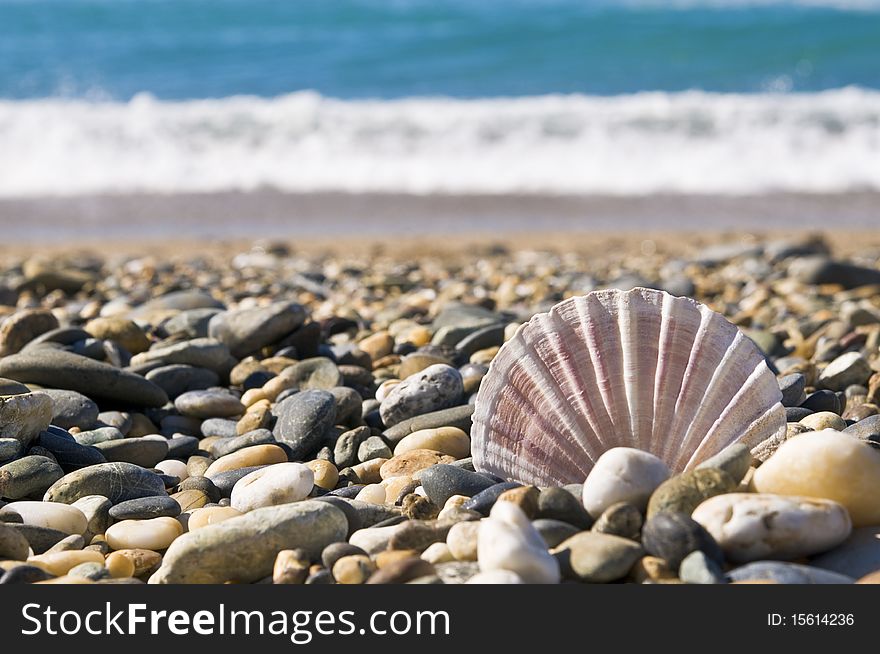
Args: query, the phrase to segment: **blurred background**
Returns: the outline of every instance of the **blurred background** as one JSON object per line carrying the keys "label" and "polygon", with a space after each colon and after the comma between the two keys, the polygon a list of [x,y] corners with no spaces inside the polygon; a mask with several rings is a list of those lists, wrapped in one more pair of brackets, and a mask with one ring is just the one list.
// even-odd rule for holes
{"label": "blurred background", "polygon": [[880,0],[288,0],[0,0],[0,219],[7,239],[194,234],[240,235],[258,229],[270,235],[366,234],[530,230],[876,227],[880,171]]}

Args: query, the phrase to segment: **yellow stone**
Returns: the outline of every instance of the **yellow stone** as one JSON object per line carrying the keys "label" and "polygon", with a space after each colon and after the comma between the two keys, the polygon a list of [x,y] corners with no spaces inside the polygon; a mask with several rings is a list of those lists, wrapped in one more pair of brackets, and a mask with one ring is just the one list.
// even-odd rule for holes
{"label": "yellow stone", "polygon": [[105,536],[110,547],[115,550],[136,548],[140,549],[159,550],[165,549],[179,536],[183,533],[183,527],[179,521],[170,517],[159,517],[145,520],[124,520],[116,523],[107,529]]}
{"label": "yellow stone", "polygon": [[262,388],[252,388],[244,392],[240,400],[245,407],[249,408],[264,400],[268,402],[269,400]]}
{"label": "yellow stone", "polygon": [[276,445],[267,444],[248,447],[222,457],[213,462],[204,473],[204,476],[210,478],[222,472],[253,466],[287,462],[287,456],[284,450]]}
{"label": "yellow stone", "polygon": [[395,456],[381,466],[380,475],[383,479],[404,475],[411,476],[416,472],[434,465],[452,463],[457,459],[437,451],[426,449],[414,449]]}
{"label": "yellow stone", "polygon": [[410,549],[403,550],[389,550],[381,551],[373,557],[377,568],[380,569],[396,564],[398,561],[420,557],[420,552]]}
{"label": "yellow stone", "polygon": [[334,464],[326,460],[318,459],[310,461],[305,464],[314,474],[314,484],[326,490],[334,490],[339,480],[338,470]]}
{"label": "yellow stone", "polygon": [[849,435],[832,430],[799,434],[782,444],[776,452],[755,471],[752,486],[758,492],[823,498],[833,500],[847,507],[854,527],[880,525],[880,466],[880,451]]}
{"label": "yellow stone", "polygon": [[91,550],[71,550],[33,556],[28,559],[29,564],[39,567],[52,574],[58,576],[66,575],[72,568],[80,564],[89,562],[98,563],[104,566],[104,556],[99,552]]}
{"label": "yellow stone", "polygon": [[411,477],[407,475],[401,475],[387,480],[383,480],[382,484],[385,488],[386,498],[385,503],[390,504],[394,504],[402,492],[408,487],[412,485],[413,481]]}
{"label": "yellow stone", "polygon": [[123,555],[118,552],[112,552],[106,557],[105,566],[113,578],[124,578],[134,576],[135,566],[133,562],[130,558]]}
{"label": "yellow stone", "polygon": [[201,528],[219,523],[234,517],[242,515],[242,513],[236,509],[228,506],[217,506],[197,509],[191,513],[188,522],[188,531],[192,532]]}
{"label": "yellow stone", "polygon": [[310,567],[310,562],[302,556],[302,550],[291,550],[281,550],[276,557],[273,569],[273,584],[302,584],[309,575]]}
{"label": "yellow stone", "polygon": [[480,350],[473,353],[470,358],[470,363],[477,364],[488,364],[492,361],[501,347],[496,346]]}
{"label": "yellow stone", "polygon": [[362,483],[367,484],[379,483],[382,479],[380,472],[381,468],[389,459],[381,458],[376,458],[353,466],[352,469],[355,472]]}
{"label": "yellow stone", "polygon": [[133,576],[138,577],[151,573],[157,569],[160,565],[163,557],[157,552],[151,550],[139,548],[117,550],[114,554],[124,557],[130,560],[134,566],[134,571]]}
{"label": "yellow stone", "polygon": [[363,584],[376,570],[376,566],[368,556],[362,555],[351,555],[342,557],[334,563],[332,570],[332,574],[337,583],[344,584]]}
{"label": "yellow stone", "polygon": [[470,439],[464,431],[455,427],[439,427],[441,428],[424,429],[413,432],[402,439],[396,446],[394,450],[395,455],[418,449],[425,449],[437,451],[455,458],[460,459],[470,456]]}
{"label": "yellow stone", "polygon": [[386,331],[379,331],[365,338],[358,343],[358,347],[363,351],[370,355],[371,359],[375,361],[392,353],[395,343],[394,338]]}

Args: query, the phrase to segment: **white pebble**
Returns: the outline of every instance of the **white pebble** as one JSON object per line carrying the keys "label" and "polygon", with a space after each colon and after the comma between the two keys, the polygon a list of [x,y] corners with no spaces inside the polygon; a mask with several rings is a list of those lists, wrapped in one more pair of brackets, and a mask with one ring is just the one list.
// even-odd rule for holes
{"label": "white pebble", "polygon": [[620,502],[628,502],[644,510],[653,491],[670,476],[670,471],[664,462],[650,453],[631,448],[619,447],[608,450],[599,457],[584,483],[582,496],[584,506],[591,516],[598,518],[607,507]]}
{"label": "white pebble", "polygon": [[230,505],[243,513],[258,508],[295,502],[305,499],[312,490],[314,483],[314,472],[302,463],[278,463],[254,471],[245,476],[234,485],[230,498]]}
{"label": "white pebble", "polygon": [[548,551],[545,542],[519,507],[510,502],[497,502],[492,508],[489,518],[481,521],[478,538],[478,558],[480,570],[484,572],[499,570],[508,570],[517,574],[527,583],[559,583],[560,573],[558,562]]}

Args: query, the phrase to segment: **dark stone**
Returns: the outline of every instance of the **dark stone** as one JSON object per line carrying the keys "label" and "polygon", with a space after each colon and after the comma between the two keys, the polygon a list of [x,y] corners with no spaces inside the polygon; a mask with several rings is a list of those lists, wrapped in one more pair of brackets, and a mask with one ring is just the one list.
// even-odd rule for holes
{"label": "dark stone", "polygon": [[801,407],[785,407],[786,415],[786,422],[798,422],[804,418],[814,413],[812,410]]}
{"label": "dark stone", "polygon": [[316,499],[316,501],[329,503],[343,511],[348,521],[348,536],[360,529],[375,526],[386,520],[399,516],[399,510],[383,505],[372,504],[329,494]]}
{"label": "dark stone", "polygon": [[420,480],[427,496],[435,505],[442,507],[451,495],[463,495],[471,497],[495,484],[495,482],[482,475],[475,473],[447,464],[437,464],[421,471]]}
{"label": "dark stone", "polygon": [[131,519],[140,520],[166,516],[171,517],[177,517],[181,512],[181,507],[178,502],[169,496],[152,496],[120,502],[109,509],[109,516],[116,520],[127,520]]}
{"label": "dark stone", "polygon": [[266,466],[261,465],[257,466],[250,466],[228,471],[222,472],[212,477],[211,480],[219,491],[222,497],[228,498],[231,494],[233,486],[242,478],[248,474]]}
{"label": "dark stone", "polygon": [[144,468],[151,468],[168,456],[168,445],[166,440],[152,437],[141,437],[139,438],[128,438],[106,441],[98,443],[94,446],[101,451],[107,461],[131,463]]}
{"label": "dark stone", "polygon": [[561,521],[577,527],[582,530],[588,529],[593,525],[593,520],[580,501],[567,491],[557,487],[552,487],[541,491],[538,500],[538,507],[537,518],[548,519]]}
{"label": "dark stone", "polygon": [[846,289],[850,289],[868,285],[880,285],[880,270],[858,266],[850,263],[831,260],[821,256],[803,258],[793,261],[790,267],[790,274],[795,277],[803,283],[816,285],[829,284],[839,285]]}
{"label": "dark stone", "polygon": [[352,485],[341,488],[337,488],[330,492],[330,495],[348,499],[354,499],[365,486],[365,484],[353,483]]}
{"label": "dark stone", "polygon": [[12,524],[6,523],[6,526],[15,530],[26,539],[35,554],[43,554],[59,542],[69,536],[67,533],[50,528],[24,524]]}
{"label": "dark stone", "polygon": [[32,496],[42,497],[46,490],[59,479],[64,476],[64,472],[56,462],[45,457],[37,456],[26,456],[0,467],[0,497],[16,500],[22,499]]}
{"label": "dark stone", "polygon": [[581,530],[569,523],[553,519],[537,519],[531,523],[544,540],[548,548],[553,548],[577,533]]}
{"label": "dark stone", "polygon": [[635,541],[639,540],[643,525],[643,516],[636,506],[625,502],[618,502],[605,509],[592,527],[592,531],[623,537]]}
{"label": "dark stone", "polygon": [[105,463],[106,459],[101,451],[93,446],[84,446],[76,442],[70,434],[61,429],[51,426],[45,431],[41,432],[36,444],[50,452],[61,467],[68,472],[99,464]]}
{"label": "dark stone", "polygon": [[463,405],[424,414],[402,421],[387,429],[383,433],[384,439],[393,446],[409,434],[422,429],[450,426],[457,427],[469,434],[471,427],[474,407],[470,405]]}
{"label": "dark stone", "polygon": [[345,432],[339,436],[334,445],[333,460],[336,466],[340,469],[352,466],[357,463],[357,454],[361,443],[371,436],[371,430],[367,427],[357,427],[349,431]]}
{"label": "dark stone", "polygon": [[366,552],[357,546],[343,542],[339,542],[331,544],[324,548],[321,554],[321,561],[327,570],[332,570],[334,564],[341,558],[345,556],[358,555],[367,556]]}
{"label": "dark stone", "polygon": [[829,411],[838,415],[842,413],[843,408],[841,405],[839,397],[834,391],[826,390],[820,390],[810,394],[801,404],[800,407],[815,412]]}
{"label": "dark stone", "polygon": [[220,379],[216,372],[210,369],[181,364],[165,365],[152,370],[146,374],[146,378],[164,390],[169,398],[173,399],[186,392],[211,388],[219,385]]}
{"label": "dark stone", "polygon": [[714,539],[702,526],[687,515],[682,513],[663,512],[654,516],[647,521],[642,532],[642,545],[649,554],[663,558],[673,570],[677,570],[683,559],[693,551],[702,551],[709,559],[721,564],[724,559],[722,551]]}
{"label": "dark stone", "polygon": [[56,501],[70,504],[87,495],[103,495],[115,504],[127,500],[158,495],[165,495],[165,487],[162,477],[148,470],[130,463],[117,462],[99,464],[69,473],[56,482],[47,491],[43,501]]}
{"label": "dark stone", "polygon": [[29,544],[25,536],[18,531],[12,526],[0,522],[0,560],[8,559],[18,561],[22,561],[27,560]]}
{"label": "dark stone", "polygon": [[462,506],[466,509],[476,511],[484,516],[488,516],[491,509],[494,505],[500,495],[506,491],[521,486],[518,482],[504,482],[497,483],[471,497],[468,501],[464,502]]}
{"label": "dark stone", "polygon": [[205,493],[211,503],[215,503],[219,502],[222,496],[221,492],[210,478],[198,476],[193,477],[189,477],[180,482],[177,487],[177,492],[188,490],[197,490]]}
{"label": "dark stone", "polygon": [[778,380],[779,386],[782,393],[782,403],[784,407],[795,407],[799,406],[805,401],[806,397],[805,391],[806,379],[803,374],[797,373],[786,375]]}
{"label": "dark stone", "polygon": [[468,335],[456,344],[455,348],[464,361],[467,361],[474,352],[491,347],[503,345],[504,339],[505,324],[498,324],[486,327],[473,332]]}
{"label": "dark stone", "polygon": [[76,427],[83,430],[91,429],[98,422],[99,409],[97,404],[81,393],[68,390],[45,389],[38,392],[48,394],[53,402],[54,409],[53,413],[52,424],[65,429]]}
{"label": "dark stone", "polygon": [[37,582],[44,581],[54,578],[55,576],[38,567],[30,565],[22,565],[13,568],[0,575],[0,584],[32,584]]}
{"label": "dark stone", "polygon": [[199,446],[199,440],[196,436],[178,435],[167,440],[168,448],[167,458],[185,460],[196,452]]}
{"label": "dark stone", "polygon": [[256,429],[240,436],[216,441],[212,444],[211,449],[213,455],[217,458],[221,457],[251,446],[266,444],[275,444],[276,440],[272,432],[266,429]]}
{"label": "dark stone", "polygon": [[306,390],[275,405],[274,412],[278,417],[273,433],[278,441],[286,443],[291,449],[291,461],[304,461],[317,450],[328,436],[336,421],[336,401],[332,394],[323,390]]}

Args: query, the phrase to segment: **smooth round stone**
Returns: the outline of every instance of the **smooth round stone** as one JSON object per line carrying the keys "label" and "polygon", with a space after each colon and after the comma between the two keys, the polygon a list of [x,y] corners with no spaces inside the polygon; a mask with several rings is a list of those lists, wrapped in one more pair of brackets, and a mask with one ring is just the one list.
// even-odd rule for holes
{"label": "smooth round stone", "polygon": [[161,564],[162,558],[161,554],[151,550],[135,548],[129,549],[118,550],[112,553],[128,559],[134,567],[134,572],[132,576],[141,577],[155,572]]}
{"label": "smooth round stone", "polygon": [[835,502],[827,500],[764,494],[732,493],[711,498],[702,503],[692,514],[693,519],[705,527],[722,549],[728,561],[740,563],[763,559],[794,559],[812,555],[834,548],[850,536],[851,522],[845,508]]}
{"label": "smooth round stone", "polygon": [[435,564],[450,562],[455,560],[446,543],[438,543],[440,542],[431,544],[421,555],[420,558],[430,563]]}
{"label": "smooth round stone", "polygon": [[25,456],[0,467],[0,496],[13,500],[18,500],[34,495],[41,497],[49,487],[64,475],[63,469],[54,461],[44,456]]}
{"label": "smooth round stone", "polygon": [[444,357],[418,352],[403,357],[399,366],[398,373],[401,379],[405,379],[420,372],[433,365],[447,365],[451,362]]}
{"label": "smooth round stone", "polygon": [[[101,451],[93,446],[84,446],[77,443],[69,433],[51,425],[46,431],[42,431],[37,441],[37,445],[48,450],[63,469],[73,470],[105,463],[106,459]],[[36,454],[32,449],[31,454]]]}
{"label": "smooth round stone", "polygon": [[407,420],[402,421],[387,429],[382,433],[386,441],[393,445],[409,434],[419,430],[451,426],[459,428],[469,434],[472,424],[472,417],[475,407],[470,403],[416,416]]}
{"label": "smooth round stone", "polygon": [[[828,411],[839,415],[842,411],[840,401],[835,392],[828,390],[819,390],[809,395],[805,401],[800,406],[801,409],[808,410],[812,412],[821,412]],[[789,422],[796,421],[791,418],[787,418]],[[796,419],[801,420],[803,416]]]}
{"label": "smooth round stone", "polygon": [[769,581],[781,584],[851,584],[855,581],[852,577],[815,567],[786,562],[768,561],[751,562],[728,572],[728,577],[735,582],[758,581]]}
{"label": "smooth round stone", "polygon": [[299,463],[280,463],[262,468],[247,475],[236,483],[231,492],[231,506],[244,513],[259,508],[300,501],[308,496],[314,486],[314,473],[307,467]]}
{"label": "smooth round stone", "polygon": [[414,556],[397,560],[381,568],[368,579],[367,584],[402,584],[411,582],[417,579],[435,574],[435,569],[433,565],[417,557]]}
{"label": "smooth round stone", "polygon": [[40,435],[50,424],[53,413],[53,404],[48,395],[41,393],[27,393],[4,396],[0,396],[0,435],[19,441],[22,448],[26,447]]}
{"label": "smooth round stone", "polygon": [[125,438],[101,442],[94,445],[109,462],[122,462],[137,465],[144,468],[152,468],[166,457],[168,453],[168,441],[162,436],[155,435],[136,438]]}
{"label": "smooth round stone", "polygon": [[257,445],[276,444],[275,438],[272,432],[267,429],[256,429],[245,434],[231,438],[226,438],[215,441],[210,448],[213,455],[217,457],[222,457],[245,448]]}
{"label": "smooth round stone", "polygon": [[25,537],[34,553],[39,554],[45,553],[70,535],[65,532],[45,527],[23,524],[11,524],[10,526],[23,536]]}
{"label": "smooth round stone", "polygon": [[497,483],[482,475],[448,464],[437,464],[420,472],[419,480],[428,498],[437,506],[443,506],[452,495],[462,495],[471,497]]}
{"label": "smooth round stone", "polygon": [[292,460],[308,460],[326,439],[335,423],[336,417],[336,401],[332,394],[324,390],[307,390],[298,393],[278,403],[274,409],[277,419],[273,432],[276,439],[290,447]]}
{"label": "smooth round stone", "polygon": [[9,569],[4,573],[0,573],[0,585],[5,584],[29,584],[52,579],[53,575],[34,565],[22,564]]}
{"label": "smooth round stone", "polygon": [[829,570],[852,577],[859,578],[880,570],[880,525],[855,529],[848,539],[830,551],[811,559],[810,565]]}
{"label": "smooth round stone", "polygon": [[98,414],[98,423],[107,427],[113,427],[119,430],[123,435],[127,435],[132,426],[132,417],[130,413],[117,411],[105,411]]}
{"label": "smooth round stone", "polygon": [[338,483],[339,475],[337,468],[329,461],[319,459],[310,461],[305,464],[314,473],[314,484],[319,487],[329,491],[334,489]]}
{"label": "smooth round stone", "polygon": [[219,313],[212,317],[208,324],[208,335],[226,344],[233,356],[240,359],[280,340],[300,327],[305,321],[307,313],[303,306],[294,302],[277,302],[265,307],[241,309]]}
{"label": "smooth round stone", "polygon": [[488,516],[492,508],[502,494],[507,491],[522,486],[517,482],[502,482],[491,486],[463,502],[461,506],[466,509],[476,511],[484,516]]}
{"label": "smooth round stone", "polygon": [[374,504],[384,504],[386,499],[386,490],[381,484],[368,484],[359,491],[355,498],[358,501]]}
{"label": "smooth round stone", "polygon": [[43,502],[59,502],[69,504],[88,495],[103,495],[115,504],[126,500],[165,494],[165,486],[161,477],[146,469],[129,463],[101,463],[67,474],[52,485],[46,492]]}
{"label": "smooth round stone", "polygon": [[27,539],[19,531],[0,522],[0,560],[7,560],[23,561],[27,559],[28,554],[30,547]]}
{"label": "smooth round stone", "polygon": [[224,374],[234,366],[235,362],[226,346],[215,339],[207,338],[198,338],[182,342],[158,347],[154,347],[147,351],[136,355],[131,360],[131,367],[150,366],[158,367],[163,365],[182,364],[210,369],[219,374]]}
{"label": "smooth round stone", "polygon": [[453,557],[459,561],[477,561],[478,555],[478,538],[481,521],[457,522],[450,529],[446,539],[446,544]]}
{"label": "smooth round stone", "polygon": [[363,584],[372,574],[376,572],[377,567],[369,557],[364,555],[351,555],[342,557],[335,562],[332,568],[332,574],[337,583],[342,584]]}
{"label": "smooth round stone", "polygon": [[420,372],[406,378],[393,388],[380,406],[380,413],[383,423],[389,427],[412,417],[452,407],[460,403],[463,396],[463,381],[457,369],[445,364],[436,364],[426,368]]}
{"label": "smooth round stone", "polygon": [[315,357],[306,359],[284,369],[280,376],[287,380],[296,388],[302,391],[309,390],[327,390],[342,385],[343,380],[338,368],[331,359],[324,357]]}
{"label": "smooth round stone", "polygon": [[23,382],[76,391],[86,394],[93,399],[99,398],[113,402],[120,402],[129,405],[155,407],[163,406],[169,399],[163,390],[141,376],[114,366],[58,349],[41,347],[30,351],[3,358],[0,362],[0,376]]}
{"label": "smooth round stone", "polygon": [[109,516],[116,520],[145,520],[158,517],[175,517],[181,513],[181,507],[177,501],[167,496],[156,496],[130,500],[114,505],[109,511]]}
{"label": "smooth round stone", "polygon": [[23,524],[49,528],[69,534],[82,534],[86,532],[88,524],[86,517],[79,509],[68,505],[49,502],[29,501],[18,501],[5,505],[0,512],[5,513],[14,513],[22,517]]}
{"label": "smooth round stone", "polygon": [[124,520],[109,527],[105,535],[107,542],[113,550],[119,550],[136,548],[154,550],[166,549],[177,538],[183,533],[183,528],[180,522],[171,517],[158,517],[145,520]]}
{"label": "smooth round stone", "polygon": [[717,543],[704,527],[684,513],[661,512],[647,520],[642,532],[642,545],[647,553],[664,559],[673,570],[677,570],[682,560],[693,551],[702,551],[711,559],[719,563],[723,562],[723,554]]}
{"label": "smooth round stone", "polygon": [[457,459],[465,458],[470,455],[470,438],[464,431],[456,427],[443,427],[439,428],[420,430],[408,435],[398,442],[394,449],[394,455],[402,454],[413,450],[424,449],[436,451]]}
{"label": "smooth round stone", "polygon": [[394,337],[386,331],[379,331],[365,338],[358,342],[358,348],[370,355],[371,359],[375,361],[392,353],[395,344]]}
{"label": "smooth round stone", "polygon": [[821,411],[807,416],[800,420],[800,424],[814,431],[820,431],[826,429],[831,429],[841,431],[847,427],[846,421],[838,415],[834,413],[826,411]]}
{"label": "smooth round stone", "polygon": [[378,436],[370,436],[361,442],[358,449],[357,457],[359,461],[364,462],[378,458],[389,459],[393,456],[391,450],[382,438]]}
{"label": "smooth round stone", "polygon": [[647,452],[631,448],[620,447],[610,449],[601,455],[585,480],[583,487],[583,505],[592,517],[599,517],[610,505],[622,502],[627,502],[641,509],[645,508],[651,495],[660,484],[667,480],[670,474],[668,467],[657,457]]}
{"label": "smooth round stone", "polygon": [[344,542],[339,542],[331,544],[324,548],[321,554],[320,559],[325,568],[332,570],[333,567],[338,560],[346,556],[359,555],[366,555],[365,551],[358,547]]}
{"label": "smooth round stone", "polygon": [[167,459],[157,463],[153,468],[167,475],[177,477],[182,481],[186,479],[189,475],[186,464],[182,461],[175,459]]}
{"label": "smooth round stone", "polygon": [[701,503],[708,498],[735,490],[739,484],[727,472],[714,468],[702,468],[679,474],[662,483],[651,496],[647,508],[647,517],[650,518],[662,512],[682,513],[688,516]]}
{"label": "smooth round stone", "polygon": [[68,551],[45,554],[35,556],[28,558],[28,563],[41,568],[47,572],[57,576],[61,576],[65,575],[73,568],[78,565],[85,563],[95,563],[103,566],[104,562],[104,556],[99,552],[88,550],[81,550],[77,551]]}
{"label": "smooth round stone", "polygon": [[220,491],[212,480],[201,476],[187,477],[180,482],[176,490],[180,492],[188,490],[197,490],[206,494],[210,502],[218,502],[222,496]]}
{"label": "smooth round stone", "polygon": [[179,506],[180,512],[185,513],[203,507],[210,502],[208,496],[204,491],[193,489],[177,492],[170,496]]}
{"label": "smooth round stone", "polygon": [[325,502],[306,501],[256,509],[245,515],[227,520],[186,534],[174,541],[163,558],[162,567],[150,578],[149,583],[223,583],[227,581],[249,583],[271,575],[278,552],[285,549],[301,548],[310,560],[316,560],[324,548],[331,543],[344,540],[348,529],[345,513]]}
{"label": "smooth round stone", "polygon": [[48,395],[53,401],[53,411],[52,424],[65,429],[75,427],[85,430],[89,429],[95,425],[98,419],[99,411],[98,405],[86,396],[79,392],[68,390],[45,389],[38,392]]}
{"label": "smooth round stone", "polygon": [[104,533],[110,524],[110,518],[109,511],[112,505],[110,501],[105,497],[100,495],[91,495],[79,499],[71,505],[81,511],[85,516],[88,522],[86,537]]}
{"label": "smooth round stone", "polygon": [[639,544],[626,538],[594,532],[581,532],[564,541],[552,551],[555,556],[565,577],[587,583],[606,583],[620,579],[626,576],[635,564],[645,553]]}
{"label": "smooth round stone", "polygon": [[804,375],[799,373],[793,373],[780,378],[778,381],[782,397],[781,403],[785,407],[796,407],[802,404],[806,398],[805,388],[806,384],[806,379]]}
{"label": "smooth round stone", "polygon": [[876,498],[880,496],[880,451],[852,436],[831,430],[824,430],[799,435],[783,443],[772,457],[757,469],[751,483],[758,492],[829,499],[842,504],[848,511],[854,527],[870,526],[880,524],[880,504]]}
{"label": "smooth round stone", "polygon": [[215,371],[205,368],[179,364],[161,366],[149,371],[144,377],[164,390],[169,398],[174,399],[188,392],[208,389],[220,385],[220,378]]}
{"label": "smooth round stone", "polygon": [[205,472],[203,476],[213,479],[222,473],[248,467],[262,466],[287,462],[288,458],[284,450],[277,445],[259,445],[246,448],[220,458],[211,464]]}
{"label": "smooth round stone", "polygon": [[679,567],[679,577],[682,582],[689,584],[717,584],[726,583],[727,580],[719,563],[707,557],[704,552],[697,550],[687,555],[682,561]]}
{"label": "smooth round stone", "polygon": [[113,552],[106,556],[105,563],[106,569],[110,576],[116,579],[133,577],[135,572],[135,567],[131,559],[117,552]]}
{"label": "smooth round stone", "polygon": [[856,384],[861,385],[865,384],[873,372],[867,359],[860,352],[848,352],[839,356],[826,366],[819,376],[817,383],[819,387],[834,391],[844,391],[848,386]]}
{"label": "smooth round stone", "polygon": [[85,326],[85,331],[98,339],[115,341],[131,354],[137,354],[150,348],[150,340],[141,328],[134,321],[116,316],[112,317],[99,317],[89,321]]}
{"label": "smooth round stone", "polygon": [[200,428],[201,434],[206,437],[219,437],[225,439],[230,439],[238,436],[237,429],[237,421],[220,418],[210,418],[202,422]]}
{"label": "smooth round stone", "polygon": [[85,545],[85,540],[83,536],[78,534],[71,534],[62,539],[45,552],[48,553],[52,553],[60,551],[79,550],[83,549]]}
{"label": "smooth round stone", "polygon": [[603,512],[592,527],[592,532],[614,535],[633,540],[639,540],[643,523],[642,513],[633,505],[625,502],[621,502],[610,506]]}
{"label": "smooth round stone", "polygon": [[477,546],[479,567],[480,571],[507,570],[515,573],[527,583],[559,583],[560,571],[558,562],[547,550],[544,540],[531,524],[523,512],[512,503],[505,502],[494,505],[489,517],[483,520],[479,529]]}
{"label": "smooth round stone", "polygon": [[338,508],[345,514],[349,525],[349,534],[360,529],[370,527],[388,520],[401,516],[401,510],[395,507],[365,503],[352,499],[330,495],[326,495],[316,499],[317,501],[329,503]]}
{"label": "smooth round stone", "polygon": [[213,506],[200,508],[192,512],[187,523],[188,531],[190,532],[222,522],[231,518],[243,515],[243,513],[232,507]]}
{"label": "smooth round stone", "polygon": [[533,486],[520,486],[504,491],[498,498],[498,502],[510,502],[516,504],[526,515],[530,520],[536,517],[537,511],[537,503],[539,492],[537,488]]}
{"label": "smooth round stone", "polygon": [[452,457],[435,451],[421,449],[423,450],[411,450],[387,460],[382,465],[380,469],[380,475],[382,479],[388,479],[399,476],[412,476],[417,472],[438,464],[449,464],[456,460]]}
{"label": "smooth round stone", "polygon": [[593,523],[593,519],[576,496],[562,488],[553,487],[542,490],[538,497],[537,517],[543,519],[558,520],[575,526],[582,530],[589,529]]}
{"label": "smooth round stone", "polygon": [[31,341],[42,334],[59,327],[59,321],[50,310],[39,308],[18,311],[0,322],[0,357],[6,357],[18,352]]}
{"label": "smooth round stone", "polygon": [[88,430],[73,434],[73,438],[78,444],[86,446],[108,441],[122,439],[124,437],[121,431],[114,427],[101,427],[93,430]]}
{"label": "smooth round stone", "polygon": [[266,466],[248,466],[245,467],[220,473],[207,480],[212,482],[217,492],[221,498],[229,498],[234,485],[242,478],[248,474]]}
{"label": "smooth round stone", "polygon": [[178,396],[174,402],[175,407],[181,414],[185,416],[203,419],[215,417],[228,417],[241,415],[245,412],[245,407],[236,396],[225,390],[212,389],[191,391]]}
{"label": "smooth round stone", "polygon": [[743,479],[752,465],[754,458],[749,447],[742,443],[734,443],[697,466],[698,469],[709,468],[714,468],[722,470],[730,475],[736,483],[740,483]]}

